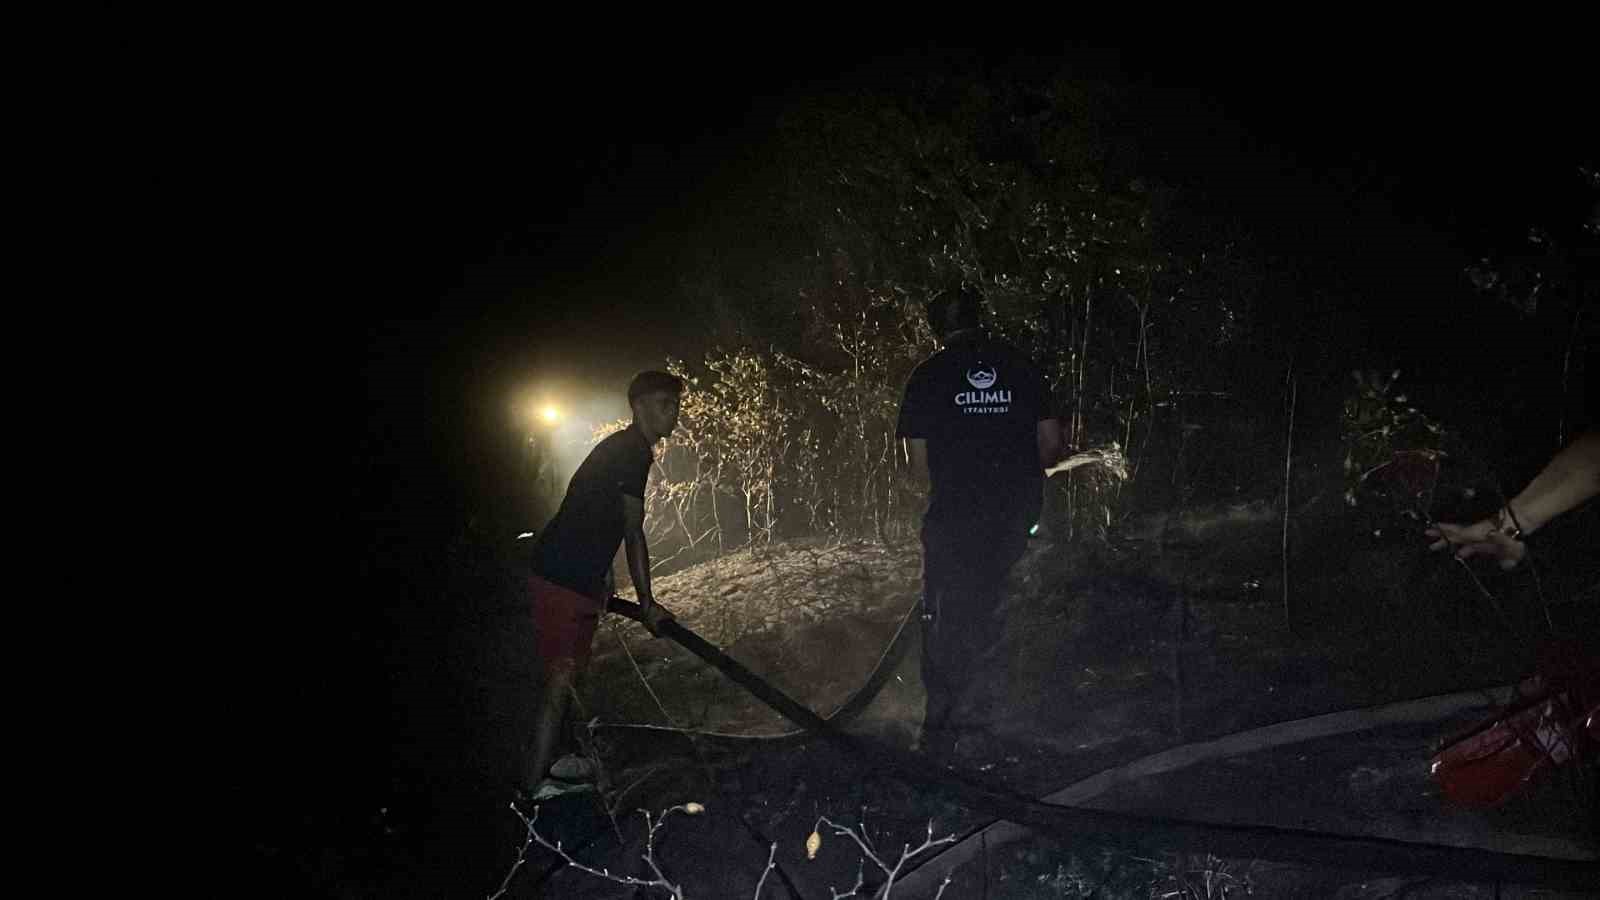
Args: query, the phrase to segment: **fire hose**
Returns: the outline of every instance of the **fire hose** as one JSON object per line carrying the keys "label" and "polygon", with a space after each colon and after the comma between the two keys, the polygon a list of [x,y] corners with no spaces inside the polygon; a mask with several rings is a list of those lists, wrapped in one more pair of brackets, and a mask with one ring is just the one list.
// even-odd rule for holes
{"label": "fire hose", "polygon": [[[791,721],[883,771],[909,783],[935,791],[968,808],[1060,837],[1087,840],[1148,854],[1201,844],[1218,857],[1257,858],[1408,875],[1441,875],[1463,880],[1503,881],[1562,889],[1590,888],[1600,882],[1600,865],[1596,862],[1260,825],[1229,825],[1089,809],[1047,803],[1019,793],[978,773],[941,769],[921,755],[847,733],[781,691],[676,620],[665,620],[658,632],[712,666]],[[608,609],[642,623],[639,605],[613,596]]]}
{"label": "fire hose", "polygon": [[[894,673],[904,655],[921,607],[914,603],[900,620],[895,631],[863,685],[828,717],[816,717],[835,730],[842,728],[863,712]],[[759,742],[766,746],[788,746],[804,742],[818,735],[820,729],[804,725],[798,730],[774,734],[743,734],[634,723],[597,723],[596,728],[666,732],[723,742]],[[712,658],[679,641],[681,645],[760,697],[753,683],[768,684],[746,669],[739,675],[712,662]],[[638,621],[637,605],[613,595],[608,609]],[[742,666],[724,655],[719,648],[683,629],[707,653],[719,654],[741,670]],[[798,722],[795,717],[779,709],[786,718]]]}

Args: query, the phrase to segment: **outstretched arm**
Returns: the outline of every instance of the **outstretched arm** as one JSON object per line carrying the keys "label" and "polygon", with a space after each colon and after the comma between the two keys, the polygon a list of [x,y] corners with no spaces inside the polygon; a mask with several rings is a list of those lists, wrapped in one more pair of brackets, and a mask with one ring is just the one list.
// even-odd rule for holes
{"label": "outstretched arm", "polygon": [[1555,456],[1524,490],[1509,502],[1525,535],[1534,532],[1556,517],[1580,505],[1600,492],[1600,431],[1590,430]]}
{"label": "outstretched arm", "polygon": [[1600,493],[1600,431],[1590,430],[1556,455],[1527,486],[1494,515],[1468,526],[1440,523],[1426,531],[1427,535],[1438,539],[1429,548],[1435,550],[1454,545],[1457,557],[1465,559],[1475,555],[1485,555],[1499,560],[1502,568],[1513,569],[1524,557],[1526,548],[1520,539],[1536,531],[1553,519]]}

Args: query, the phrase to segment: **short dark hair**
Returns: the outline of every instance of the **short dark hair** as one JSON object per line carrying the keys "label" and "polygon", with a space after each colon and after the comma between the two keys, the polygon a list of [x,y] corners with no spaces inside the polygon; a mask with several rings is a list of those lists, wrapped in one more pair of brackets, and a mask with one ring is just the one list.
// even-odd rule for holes
{"label": "short dark hair", "polygon": [[683,381],[679,377],[667,372],[651,370],[642,372],[635,376],[630,383],[627,394],[630,405],[640,396],[656,393],[670,393],[680,397],[684,388]]}
{"label": "short dark hair", "polygon": [[981,326],[982,296],[973,288],[964,283],[959,289],[946,291],[933,298],[927,305],[927,314],[929,323],[936,333],[942,335],[957,331]]}

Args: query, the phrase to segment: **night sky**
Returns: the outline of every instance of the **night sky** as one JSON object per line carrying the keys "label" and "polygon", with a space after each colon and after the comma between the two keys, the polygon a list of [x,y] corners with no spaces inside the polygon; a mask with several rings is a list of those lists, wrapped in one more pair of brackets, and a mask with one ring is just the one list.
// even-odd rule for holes
{"label": "night sky", "polygon": [[[428,603],[428,573],[396,569],[393,558],[434,558],[483,502],[493,455],[516,445],[510,398],[528,384],[613,399],[616,414],[630,374],[705,350],[704,323],[672,301],[683,262],[708,238],[736,239],[723,222],[786,101],[818,89],[899,67],[959,64],[993,72],[1058,68],[1114,86],[1120,99],[1109,122],[1118,172],[1159,175],[1217,215],[1236,219],[1272,253],[1302,261],[1307,287],[1346,299],[1350,314],[1370,324],[1367,346],[1350,349],[1376,361],[1401,356],[1445,372],[1461,319],[1462,265],[1514,245],[1532,224],[1580,223],[1586,210],[1576,166],[1596,162],[1584,73],[1593,66],[1575,40],[1547,35],[1531,44],[1483,25],[1469,35],[1338,41],[1324,48],[1293,47],[1282,40],[1110,48],[1085,41],[1029,47],[915,45],[822,35],[782,45],[759,39],[645,41],[518,31],[487,44],[373,43],[326,83],[298,124],[293,178],[304,177],[312,227],[331,238],[327,299],[316,314],[334,335],[333,372],[346,391],[327,390],[329,441],[348,441],[349,478],[334,494],[350,503],[350,592],[330,615],[324,655],[339,678],[368,665],[386,606]],[[285,635],[305,635],[299,604],[281,607]],[[348,696],[368,696],[382,677],[369,674]],[[300,699],[281,699],[292,714],[304,714]]]}

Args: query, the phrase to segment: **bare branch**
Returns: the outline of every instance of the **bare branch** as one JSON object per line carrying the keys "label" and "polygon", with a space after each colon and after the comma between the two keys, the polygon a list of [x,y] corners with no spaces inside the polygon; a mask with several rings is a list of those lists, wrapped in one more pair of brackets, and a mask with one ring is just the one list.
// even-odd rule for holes
{"label": "bare branch", "polygon": [[[489,896],[488,900],[499,900],[507,891],[515,876],[525,862],[528,849],[535,839],[531,821],[520,812],[514,803],[509,805],[511,809],[524,823],[527,830],[524,842],[519,852],[517,859],[506,875],[498,889],[495,893]],[[535,807],[535,818],[539,809]]]}
{"label": "bare branch", "polygon": [[752,900],[759,900],[760,895],[769,874],[775,867],[775,855],[777,843],[773,842],[769,848],[769,858],[752,896]]}
{"label": "bare branch", "polygon": [[[938,839],[933,838],[933,821],[929,821],[927,827],[927,835],[923,843],[913,849],[909,843],[904,845],[900,857],[892,867],[886,864],[879,856],[875,854],[863,836],[850,827],[838,825],[824,816],[819,818],[818,824],[827,823],[836,835],[848,836],[854,840],[866,858],[874,863],[888,877],[878,896],[887,897],[904,865],[912,859],[935,847],[956,842],[954,833]],[[835,900],[844,897],[853,896],[854,888],[851,893],[835,895]]]}
{"label": "bare branch", "polygon": [[643,858],[656,877],[650,881],[631,876],[613,874],[607,869],[596,869],[578,861],[565,851],[560,841],[552,842],[539,833],[536,827],[539,807],[535,806],[531,817],[523,814],[514,803],[509,806],[525,826],[527,839],[518,858],[497,892],[488,899],[497,900],[504,894],[516,872],[525,861],[530,841],[557,854],[571,867],[593,876],[628,886],[647,887],[658,887],[669,892],[677,900],[684,900],[683,888],[668,881],[653,858],[653,843],[655,834],[662,826],[668,816],[674,812],[692,813],[697,804],[678,805],[664,810],[659,819],[653,820],[648,812],[641,810],[645,817],[647,826],[647,847]]}

